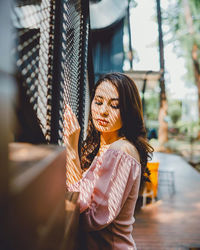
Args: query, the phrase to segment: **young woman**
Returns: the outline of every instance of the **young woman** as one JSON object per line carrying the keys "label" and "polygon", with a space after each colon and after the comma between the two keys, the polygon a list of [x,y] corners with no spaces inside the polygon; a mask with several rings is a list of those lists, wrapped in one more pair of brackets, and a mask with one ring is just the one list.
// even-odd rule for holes
{"label": "young woman", "polygon": [[80,162],[78,155],[78,143],[80,128],[75,116],[68,106],[66,113],[67,139],[68,146],[67,149],[67,184],[68,190],[80,192],[80,221],[84,243],[81,248],[94,250],[99,249],[117,249],[121,250],[136,249],[132,234],[134,219],[133,215],[138,195],[141,179],[145,174],[147,160],[153,150],[146,140],[146,132],[144,126],[141,101],[136,85],[130,78],[121,73],[111,73],[105,75],[97,81],[92,98],[91,109],[88,126],[88,135],[83,143]]}

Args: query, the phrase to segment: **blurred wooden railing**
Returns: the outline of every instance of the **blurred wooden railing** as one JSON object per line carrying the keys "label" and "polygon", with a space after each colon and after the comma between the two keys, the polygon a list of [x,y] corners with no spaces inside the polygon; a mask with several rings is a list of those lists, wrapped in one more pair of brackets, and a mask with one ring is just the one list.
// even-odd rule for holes
{"label": "blurred wooden railing", "polygon": [[66,173],[65,167],[66,161],[66,154],[64,148],[56,145],[35,145],[24,143],[11,143],[9,146],[9,171],[10,175],[9,182],[9,188],[6,209],[4,209],[4,218],[1,223],[3,235],[0,249],[27,250],[37,250],[41,249],[46,250],[54,250],[75,249],[76,235],[78,229],[79,211],[79,207],[77,203],[78,193],[66,193],[65,189]]}

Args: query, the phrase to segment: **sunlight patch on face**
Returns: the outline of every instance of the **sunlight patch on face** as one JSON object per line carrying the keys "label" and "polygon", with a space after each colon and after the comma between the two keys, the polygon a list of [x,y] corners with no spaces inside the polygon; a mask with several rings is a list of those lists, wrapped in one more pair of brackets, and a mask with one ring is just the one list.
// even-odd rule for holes
{"label": "sunlight patch on face", "polygon": [[117,90],[115,86],[111,83],[107,81],[104,81],[98,86],[96,90],[94,99],[93,99],[91,107],[92,117],[93,123],[96,129],[100,132],[110,132],[117,131],[122,127],[122,123],[121,118],[119,106],[119,95]]}

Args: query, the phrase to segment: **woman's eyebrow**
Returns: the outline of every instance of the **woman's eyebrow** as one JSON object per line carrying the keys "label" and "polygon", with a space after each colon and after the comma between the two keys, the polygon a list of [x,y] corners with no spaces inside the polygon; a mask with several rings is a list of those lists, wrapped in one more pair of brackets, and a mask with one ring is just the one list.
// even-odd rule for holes
{"label": "woman's eyebrow", "polygon": [[119,101],[119,98],[112,98],[109,100],[114,101]]}
{"label": "woman's eyebrow", "polygon": [[98,95],[96,95],[94,96],[102,99],[103,99],[103,97]]}
{"label": "woman's eyebrow", "polygon": [[[110,101],[119,101],[119,98],[110,98]],[[98,95],[97,95],[94,97],[104,99],[102,96]]]}

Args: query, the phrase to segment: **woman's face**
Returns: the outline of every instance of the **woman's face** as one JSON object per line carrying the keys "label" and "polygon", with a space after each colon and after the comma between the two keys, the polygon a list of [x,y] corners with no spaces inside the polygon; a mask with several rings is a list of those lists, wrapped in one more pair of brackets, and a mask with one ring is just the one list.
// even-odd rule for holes
{"label": "woman's face", "polygon": [[120,114],[119,103],[119,96],[118,92],[116,88],[111,82],[105,81],[104,81],[97,87],[94,98],[91,105],[91,110],[93,123],[96,129],[100,132],[112,132],[116,131],[116,132],[122,127],[122,123]]}

